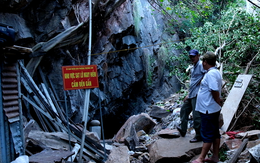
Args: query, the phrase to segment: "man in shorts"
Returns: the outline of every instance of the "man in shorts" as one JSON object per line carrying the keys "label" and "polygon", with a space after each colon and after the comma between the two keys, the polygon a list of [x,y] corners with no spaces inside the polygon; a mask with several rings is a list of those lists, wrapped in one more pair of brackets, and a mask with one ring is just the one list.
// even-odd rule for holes
{"label": "man in shorts", "polygon": [[[219,122],[219,117],[221,109],[222,103],[221,97],[222,79],[221,75],[219,71],[215,66],[216,62],[216,55],[212,52],[206,52],[203,56],[203,62],[202,60],[203,68],[208,71],[203,78],[201,82],[200,88],[198,93],[196,107],[196,111],[200,111],[201,123],[201,134],[203,143],[201,155],[195,160],[191,163],[214,162],[219,162],[219,147],[220,143]],[[213,143],[213,155],[209,158],[205,158]]]}

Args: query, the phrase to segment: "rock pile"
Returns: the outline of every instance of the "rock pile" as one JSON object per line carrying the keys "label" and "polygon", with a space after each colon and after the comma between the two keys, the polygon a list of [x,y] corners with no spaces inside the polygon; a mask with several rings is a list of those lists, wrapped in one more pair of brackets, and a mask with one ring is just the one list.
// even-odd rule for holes
{"label": "rock pile", "polygon": [[[194,143],[190,143],[189,140],[194,137],[195,132],[192,126],[192,116],[190,119],[187,133],[185,137],[180,137],[180,133],[176,130],[176,126],[180,123],[179,111],[181,106],[180,95],[176,94],[171,97],[148,108],[146,113],[142,113],[137,115],[131,116],[119,130],[113,138],[108,140],[100,140],[98,133],[92,132],[86,132],[87,136],[97,143],[103,146],[108,155],[103,161],[107,163],[145,163],[188,162],[196,158],[201,153],[202,142]],[[30,127],[30,130],[26,130],[26,135],[27,151],[32,153],[28,160],[33,160],[40,163],[42,160],[47,161],[42,157],[46,157],[47,152],[49,155],[48,159],[58,162],[66,161],[71,162],[78,161],[79,142],[73,138],[69,139],[68,135],[60,132],[50,133],[39,131],[40,129],[35,124],[34,127]],[[248,162],[259,161],[260,130],[249,130],[251,126],[242,128],[238,131],[221,132],[221,139],[220,160],[223,162]],[[92,158],[96,157],[89,157],[87,151],[84,151],[83,159],[87,162],[101,162]],[[96,124],[100,124],[96,121],[92,122]],[[69,147],[74,146],[73,150]]]}

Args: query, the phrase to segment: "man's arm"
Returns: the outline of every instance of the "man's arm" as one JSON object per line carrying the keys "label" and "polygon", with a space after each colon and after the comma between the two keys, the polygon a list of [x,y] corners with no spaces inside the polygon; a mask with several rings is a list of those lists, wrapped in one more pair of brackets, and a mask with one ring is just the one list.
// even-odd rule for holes
{"label": "man's arm", "polygon": [[183,100],[184,102],[188,99],[189,93],[188,93]]}
{"label": "man's arm", "polygon": [[212,90],[211,92],[214,100],[221,106],[222,106],[222,102],[223,102],[221,98],[220,100],[219,92],[218,91],[214,91]]}

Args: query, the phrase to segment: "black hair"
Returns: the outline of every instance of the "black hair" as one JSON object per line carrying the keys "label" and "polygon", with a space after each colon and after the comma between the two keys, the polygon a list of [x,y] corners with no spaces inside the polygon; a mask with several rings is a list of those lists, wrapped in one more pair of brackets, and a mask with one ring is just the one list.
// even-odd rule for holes
{"label": "black hair", "polygon": [[207,61],[208,64],[212,66],[215,66],[216,64],[216,55],[212,52],[206,52],[204,55],[202,60],[205,61]]}

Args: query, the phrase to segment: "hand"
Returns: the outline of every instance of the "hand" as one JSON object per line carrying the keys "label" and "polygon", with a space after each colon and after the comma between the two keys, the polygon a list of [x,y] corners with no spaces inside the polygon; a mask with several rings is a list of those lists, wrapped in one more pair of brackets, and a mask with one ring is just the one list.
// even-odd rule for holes
{"label": "hand", "polygon": [[220,100],[216,101],[222,108],[223,105],[223,100],[222,99],[218,99]]}
{"label": "hand", "polygon": [[222,107],[224,103],[223,99],[220,99],[220,104],[218,104]]}
{"label": "hand", "polygon": [[188,94],[184,99],[183,101],[185,102],[188,98]]}

